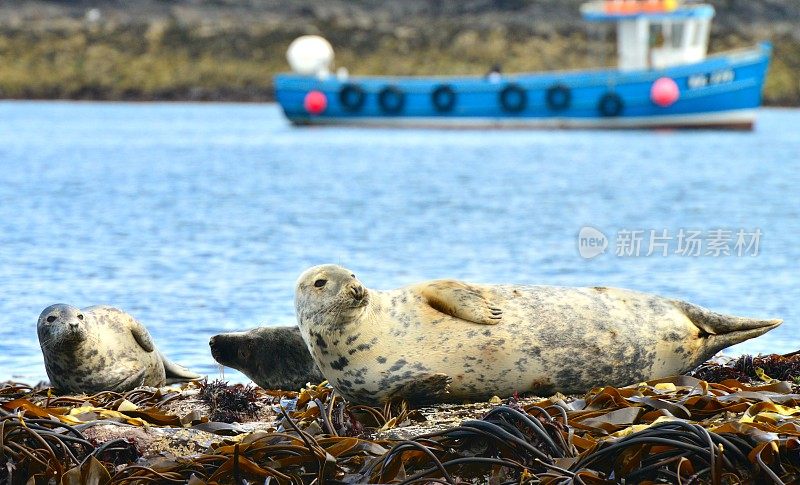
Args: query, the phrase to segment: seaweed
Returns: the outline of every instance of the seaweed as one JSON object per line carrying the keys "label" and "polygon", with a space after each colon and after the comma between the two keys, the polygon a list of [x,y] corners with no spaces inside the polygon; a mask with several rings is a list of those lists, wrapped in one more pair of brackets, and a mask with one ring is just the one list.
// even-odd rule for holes
{"label": "seaweed", "polygon": [[199,395],[200,399],[212,409],[209,418],[213,421],[228,423],[239,422],[256,417],[259,409],[257,390],[254,386],[230,385],[226,382],[218,380],[201,383]]}
{"label": "seaweed", "polygon": [[762,356],[743,355],[725,364],[710,362],[705,363],[693,371],[690,375],[709,382],[721,382],[728,379],[735,379],[743,382],[754,381],[769,381],[773,379],[789,381],[800,381],[800,352],[785,355],[773,354]]}
{"label": "seaweed", "polygon": [[794,355],[786,356],[775,354],[770,355],[754,357],[748,355],[742,356],[732,364],[733,368],[739,370],[752,378],[763,378],[766,376],[774,379],[791,381],[800,378],[800,355],[796,354]]}
{"label": "seaweed", "polygon": [[[767,356],[725,365],[707,364],[705,372],[716,371],[723,378],[721,367],[757,377],[745,381],[730,379],[712,382],[689,376],[672,377],[621,388],[599,387],[582,396],[521,399],[517,397],[482,408],[487,410],[450,427],[403,439],[377,439],[381,432],[422,419],[420,411],[396,401],[381,408],[350,404],[324,383],[291,394],[214,382],[160,390],[143,388],[125,393],[101,393],[91,396],[53,396],[52,390],[11,383],[0,386],[0,483],[96,483],[100,485],[142,483],[274,483],[281,484],[304,483],[499,483],[583,484],[628,483],[792,483],[800,480],[800,396],[787,381],[764,382],[763,372],[793,377],[794,356]],[[179,456],[155,454],[138,449],[135,429],[181,429],[191,432],[213,433],[213,439],[195,451]],[[269,428],[243,430],[215,418],[240,417],[264,408],[277,408],[277,423]],[[170,414],[171,402],[195,396],[198,403],[209,403],[208,417],[196,409],[190,418]],[[89,427],[113,422],[131,433],[104,440],[90,437]],[[293,412],[279,405],[295,399]]]}

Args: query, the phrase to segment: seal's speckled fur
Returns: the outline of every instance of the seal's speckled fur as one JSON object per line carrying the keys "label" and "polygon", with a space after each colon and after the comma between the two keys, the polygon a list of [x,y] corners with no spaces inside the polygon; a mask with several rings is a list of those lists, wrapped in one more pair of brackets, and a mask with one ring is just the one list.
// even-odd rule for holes
{"label": "seal's speckled fur", "polygon": [[213,358],[221,364],[239,370],[261,387],[267,389],[298,390],[308,383],[321,383],[324,379],[312,358],[300,334],[299,327],[260,327],[244,332],[235,332],[219,334],[211,338],[209,343]]}
{"label": "seal's speckled fur", "polygon": [[[546,394],[558,391],[577,394],[598,385],[624,386],[632,383],[682,373],[692,369],[723,348],[760,335],[779,325],[781,320],[757,320],[721,315],[688,303],[627,290],[601,287],[579,288],[541,286],[473,285],[451,280],[439,280],[388,291],[367,290],[349,270],[335,265],[313,266],[297,279],[295,303],[299,327],[315,361],[337,391],[351,400],[366,402],[384,401],[398,395],[415,400],[481,400],[493,395],[508,396],[516,391]],[[444,396],[444,386],[449,384],[449,394]]]}
{"label": "seal's speckled fur", "polygon": [[164,358],[156,348],[152,339],[145,327],[131,316],[121,310],[108,306],[93,306],[81,310],[71,305],[58,304],[47,307],[41,314],[37,326],[39,341],[43,352],[46,371],[53,387],[64,393],[94,393],[107,390],[122,392],[141,386],[161,386],[170,381],[189,380],[201,377]]}

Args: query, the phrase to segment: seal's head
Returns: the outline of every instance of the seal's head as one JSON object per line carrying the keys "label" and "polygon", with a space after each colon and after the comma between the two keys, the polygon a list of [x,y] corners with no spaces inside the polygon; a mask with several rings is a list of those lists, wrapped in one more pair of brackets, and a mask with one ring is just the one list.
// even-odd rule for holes
{"label": "seal's head", "polygon": [[223,333],[212,337],[209,342],[213,358],[220,364],[241,371],[261,387],[267,389],[297,389],[302,387],[308,382],[318,383],[324,379],[315,364],[301,335],[298,327],[260,327],[244,332]]}
{"label": "seal's head", "polygon": [[[211,337],[209,341],[212,356],[219,364],[242,371],[247,368],[251,368],[261,370],[261,366],[270,370],[279,362],[280,354],[286,344],[292,344],[276,329],[272,332],[257,332],[258,328],[245,332],[235,332],[219,334]],[[306,350],[304,345],[302,350]]]}
{"label": "seal's head", "polygon": [[295,291],[295,305],[297,314],[300,321],[313,321],[317,323],[335,324],[346,322],[360,313],[369,302],[369,291],[356,277],[352,271],[337,265],[328,264],[313,267],[305,271],[297,281]]}
{"label": "seal's head", "polygon": [[87,338],[86,316],[82,310],[73,306],[65,304],[56,304],[45,308],[38,318],[37,331],[40,344],[43,350],[55,350],[75,347]]}

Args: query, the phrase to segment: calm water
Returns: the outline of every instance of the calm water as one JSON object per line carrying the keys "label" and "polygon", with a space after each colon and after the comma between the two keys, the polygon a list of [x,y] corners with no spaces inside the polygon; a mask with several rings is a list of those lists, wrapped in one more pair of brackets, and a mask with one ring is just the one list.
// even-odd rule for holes
{"label": "calm water", "polygon": [[[784,317],[785,325],[764,337],[733,348],[732,352],[781,352],[800,349],[800,243],[800,110],[764,110],[753,134],[710,132],[469,132],[291,128],[274,105],[123,104],[4,102],[0,104],[0,376],[33,382],[46,377],[34,327],[40,310],[51,303],[110,304],[126,309],[147,325],[160,347],[173,359],[214,377],[220,374],[208,351],[208,338],[216,333],[265,325],[293,324],[293,282],[310,265],[332,261],[351,267],[370,288],[390,288],[426,279],[450,277],[481,282],[511,282],[562,285],[614,285],[681,298],[728,313]],[[645,256],[650,229],[674,237],[680,229],[761,231],[758,256]],[[610,239],[607,253],[586,261],[578,253],[577,233],[586,224],[601,230]],[[614,255],[619,231],[646,230],[640,258]],[[244,378],[227,370],[226,376],[236,381]]]}

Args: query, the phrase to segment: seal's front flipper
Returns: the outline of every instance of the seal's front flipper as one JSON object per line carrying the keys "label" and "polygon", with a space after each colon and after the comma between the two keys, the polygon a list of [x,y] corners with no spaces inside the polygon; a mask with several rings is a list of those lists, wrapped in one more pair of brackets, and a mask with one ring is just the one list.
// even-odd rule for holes
{"label": "seal's front flipper", "polygon": [[155,349],[155,345],[153,340],[146,328],[137,320],[129,316],[128,326],[134,338],[141,348],[147,352],[153,352]]}
{"label": "seal's front flipper", "polygon": [[430,306],[439,312],[474,323],[493,325],[499,323],[502,318],[502,310],[499,305],[489,299],[485,291],[473,286],[454,280],[436,280],[418,286],[419,290]]}
{"label": "seal's front flipper", "polygon": [[115,307],[104,305],[94,305],[84,309],[85,312],[90,312],[103,324],[120,330],[121,331],[128,330],[142,349],[147,352],[153,352],[156,348],[153,340],[146,328],[137,320],[125,312]]}
{"label": "seal's front flipper", "polygon": [[413,380],[404,384],[390,394],[388,401],[396,399],[404,399],[410,403],[415,404],[420,404],[440,402],[446,399],[452,379],[446,374],[439,373],[435,374],[420,375]]}
{"label": "seal's front flipper", "polygon": [[161,359],[164,366],[166,377],[166,383],[167,385],[199,379],[203,376],[197,374],[182,366],[171,361],[162,355],[161,354]]}

